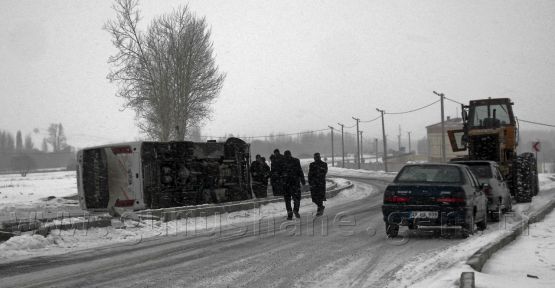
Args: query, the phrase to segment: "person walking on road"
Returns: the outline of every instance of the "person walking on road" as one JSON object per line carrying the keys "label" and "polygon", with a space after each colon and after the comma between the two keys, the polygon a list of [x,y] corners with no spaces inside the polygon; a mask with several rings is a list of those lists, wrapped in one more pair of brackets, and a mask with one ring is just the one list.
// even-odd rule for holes
{"label": "person walking on road", "polygon": [[[291,152],[288,150],[284,152],[284,160],[283,164],[284,168],[283,178],[284,188],[284,197],[287,213],[287,219],[292,220],[293,213],[296,218],[300,218],[299,210],[300,206],[301,192],[301,188],[300,184],[305,185],[304,173],[301,167],[299,159],[292,157]],[[293,200],[293,209],[291,206],[291,200]]]}
{"label": "person walking on road", "polygon": [[312,202],[317,205],[317,211],[316,216],[320,216],[323,215],[324,208],[323,201],[326,201],[325,193],[326,191],[326,182],[325,180],[328,169],[327,163],[321,160],[320,153],[314,153],[314,162],[310,163],[309,168],[308,176],[308,180],[310,187]]}
{"label": "person walking on road", "polygon": [[284,185],[282,181],[283,167],[283,156],[280,152],[279,149],[275,149],[273,154],[270,157],[271,164],[270,179],[270,183],[272,187],[272,191],[274,196],[284,196]]}

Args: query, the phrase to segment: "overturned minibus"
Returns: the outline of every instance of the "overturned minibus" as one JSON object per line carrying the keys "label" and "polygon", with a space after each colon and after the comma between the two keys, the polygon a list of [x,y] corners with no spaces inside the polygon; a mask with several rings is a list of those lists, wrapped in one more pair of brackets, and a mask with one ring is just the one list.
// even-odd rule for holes
{"label": "overturned minibus", "polygon": [[151,142],[143,141],[108,145],[83,149],[77,152],[78,166],[77,180],[79,201],[81,209],[91,211],[105,211],[112,212],[119,207],[129,210],[153,209],[244,200],[252,198],[251,180],[249,174],[250,166],[250,145],[237,138],[230,138],[223,142],[210,141],[202,143],[186,141],[168,142]]}

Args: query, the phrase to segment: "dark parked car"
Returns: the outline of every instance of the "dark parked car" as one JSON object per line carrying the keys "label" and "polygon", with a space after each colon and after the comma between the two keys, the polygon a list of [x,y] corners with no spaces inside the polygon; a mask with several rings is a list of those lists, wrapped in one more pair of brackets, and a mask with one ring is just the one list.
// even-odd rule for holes
{"label": "dark parked car", "polygon": [[501,214],[512,210],[512,201],[509,188],[499,169],[498,163],[491,161],[467,160],[469,161],[454,161],[453,163],[463,164],[469,166],[470,169],[478,179],[481,184],[486,184],[483,190],[488,198],[488,210],[491,220],[495,221],[499,221]]}
{"label": "dark parked car", "polygon": [[467,165],[455,164],[411,164],[403,167],[394,180],[385,190],[382,209],[386,228],[386,232],[389,237],[397,236],[400,225],[407,226],[411,229],[460,229],[465,236],[473,233],[475,224],[481,231],[487,228],[487,199],[480,184]]}

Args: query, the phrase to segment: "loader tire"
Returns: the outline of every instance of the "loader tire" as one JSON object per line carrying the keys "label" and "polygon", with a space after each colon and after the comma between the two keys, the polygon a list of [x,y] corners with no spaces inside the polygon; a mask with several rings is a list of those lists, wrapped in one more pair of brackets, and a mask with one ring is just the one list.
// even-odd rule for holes
{"label": "loader tire", "polygon": [[513,195],[517,203],[531,202],[532,197],[536,194],[537,186],[537,173],[535,169],[535,158],[532,153],[523,153],[516,158],[513,164],[512,179]]}
{"label": "loader tire", "polygon": [[533,153],[523,153],[522,155],[525,157],[528,162],[529,172],[528,171],[528,176],[530,179],[531,190],[532,196],[534,196],[538,195],[539,191],[539,185],[538,172],[537,159]]}

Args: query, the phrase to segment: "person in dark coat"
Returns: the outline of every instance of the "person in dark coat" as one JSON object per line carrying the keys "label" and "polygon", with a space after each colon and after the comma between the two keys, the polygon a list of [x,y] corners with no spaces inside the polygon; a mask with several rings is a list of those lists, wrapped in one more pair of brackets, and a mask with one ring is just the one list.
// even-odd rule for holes
{"label": "person in dark coat", "polygon": [[260,170],[259,166],[260,164],[259,160],[261,157],[258,153],[255,157],[255,160],[251,163],[250,170],[251,174],[253,177],[254,178],[256,177],[259,170]]}
{"label": "person in dark coat", "polygon": [[[287,219],[292,220],[293,213],[296,218],[300,218],[299,210],[300,206],[301,192],[301,188],[300,184],[305,185],[304,173],[300,164],[299,159],[292,157],[291,152],[288,150],[284,152],[284,160],[283,164],[284,168],[283,178],[284,188],[284,197],[287,213]],[[292,209],[291,205],[291,200],[293,200],[294,207]]]}
{"label": "person in dark coat", "polygon": [[273,154],[270,157],[271,165],[270,178],[270,182],[272,187],[273,195],[276,196],[280,196],[284,195],[284,185],[282,181],[283,167],[283,156],[280,152],[279,149],[275,149]]}
{"label": "person in dark coat", "polygon": [[270,166],[267,164],[265,156],[260,158],[261,166],[261,170],[264,177],[264,181],[262,182],[266,183],[266,187],[267,186],[269,177],[270,177]]}
{"label": "person in dark coat", "polygon": [[328,169],[327,163],[322,161],[319,153],[314,153],[314,162],[310,163],[309,167],[308,178],[308,182],[309,182],[312,201],[317,205],[317,211],[316,216],[320,216],[323,215],[324,208],[323,201],[326,201],[325,193],[326,191],[326,182],[325,180]]}
{"label": "person in dark coat", "polygon": [[262,159],[261,155],[256,155],[255,159],[252,163],[250,169],[252,177],[253,182],[252,183],[253,191],[256,198],[263,198],[267,197],[267,184],[269,172],[269,168],[267,164]]}

